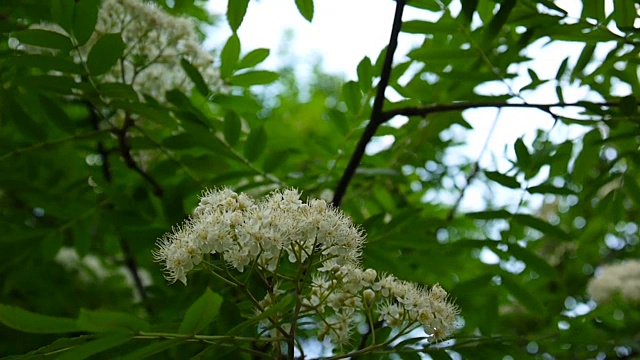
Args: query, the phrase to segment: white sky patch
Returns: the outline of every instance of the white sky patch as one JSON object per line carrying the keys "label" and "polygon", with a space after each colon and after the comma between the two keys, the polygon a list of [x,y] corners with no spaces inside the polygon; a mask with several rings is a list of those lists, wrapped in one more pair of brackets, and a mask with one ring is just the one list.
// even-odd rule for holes
{"label": "white sky patch", "polygon": [[[238,32],[244,53],[256,48],[278,49],[282,43],[284,33],[288,30],[293,30],[293,36],[291,47],[286,49],[290,56],[295,56],[298,64],[303,71],[314,64],[318,56],[322,57],[322,67],[330,73],[344,74],[348,79],[355,79],[357,65],[366,55],[374,62],[381,51],[388,43],[396,2],[389,0],[329,0],[315,1],[314,17],[312,23],[307,22],[299,13],[293,0],[264,0],[250,2],[246,15]],[[208,46],[221,47],[231,34],[231,30],[225,22],[209,34]],[[401,33],[397,54],[403,57],[420,38],[413,35]],[[403,19],[424,18],[429,15],[436,20],[431,13],[406,6]],[[211,0],[206,8],[213,13],[225,14],[227,6],[227,0]],[[284,60],[271,56],[264,66],[273,69]]]}

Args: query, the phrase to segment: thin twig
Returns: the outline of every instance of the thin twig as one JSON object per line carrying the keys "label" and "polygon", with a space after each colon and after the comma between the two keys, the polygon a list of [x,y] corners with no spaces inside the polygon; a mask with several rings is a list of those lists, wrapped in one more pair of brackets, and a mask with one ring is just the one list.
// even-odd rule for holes
{"label": "thin twig", "polygon": [[154,139],[149,135],[138,125],[134,124],[133,127],[145,138],[150,141],[153,145],[181,168],[189,178],[190,178],[201,188],[205,187],[200,178],[192,173],[186,165],[186,164],[176,157],[159,142]]}
{"label": "thin twig", "polygon": [[479,161],[475,163],[472,171],[466,179],[466,184],[461,190],[457,198],[447,215],[445,221],[448,223],[452,221],[463,199],[467,189],[473,180],[474,180],[478,173],[480,168],[479,165]]}
{"label": "thin twig", "polygon": [[[149,314],[152,312],[148,301],[148,296],[141,278],[139,274],[137,263],[129,245],[124,239],[120,238],[119,241],[120,248],[123,254],[125,266],[131,274],[134,282],[135,288],[139,296],[142,303]],[[106,149],[102,141],[97,141],[97,149],[102,161],[102,171],[106,182],[110,183],[113,179],[110,163]],[[90,111],[92,126],[97,132],[100,127],[100,114],[93,104],[87,102]],[[127,126],[126,122],[122,129],[110,129],[116,136],[121,146],[121,152],[124,151],[122,148],[121,138],[126,138]],[[127,153],[131,149],[127,147]]]}
{"label": "thin twig", "polygon": [[62,144],[70,142],[77,140],[87,139],[91,139],[97,136],[102,134],[111,132],[110,128],[86,133],[80,134],[67,137],[59,139],[41,142],[27,147],[15,149],[1,156],[0,157],[0,162],[21,154],[37,150]]}
{"label": "thin twig", "polygon": [[340,206],[346,192],[346,190],[354,175],[364,155],[366,147],[369,142],[376,132],[379,125],[383,123],[384,116],[382,111],[385,98],[385,91],[389,82],[394,54],[396,50],[400,31],[402,23],[402,16],[406,0],[397,0],[394,18],[389,43],[386,52],[380,80],[378,84],[377,90],[373,105],[370,120],[365,128],[363,133],[341,178],[336,188],[332,202],[335,207]]}
{"label": "thin twig", "polygon": [[[125,265],[131,274],[133,278],[135,286],[137,291],[140,296],[142,302],[146,307],[148,296],[144,284],[139,274],[138,267],[130,247],[128,243],[124,239],[120,238],[119,244],[122,251],[125,257],[124,259]],[[150,312],[148,306],[146,310]]]}
{"label": "thin twig", "polygon": [[484,155],[488,148],[489,143],[497,126],[500,116],[501,108],[498,108],[498,111],[495,117],[481,150],[475,163],[472,171],[469,175],[466,180],[465,186],[461,190],[459,195],[455,202],[451,208],[446,218],[446,222],[448,223],[452,221],[461,203],[468,188],[477,175],[480,169],[480,163]]}
{"label": "thin twig", "polygon": [[134,122],[128,113],[125,118],[125,122],[121,128],[115,131],[118,141],[120,154],[127,166],[139,174],[150,184],[151,184],[153,193],[158,197],[162,197],[163,190],[159,183],[139,166],[133,158],[131,154],[131,147],[128,140],[128,129],[134,126]]}
{"label": "thin twig", "polygon": [[[103,142],[99,140],[97,143],[97,151],[100,156],[101,160],[103,176],[106,182],[112,182],[112,177],[111,166],[109,161],[108,154]],[[89,102],[86,102],[90,112],[90,117],[93,129],[96,131],[100,131],[100,120],[98,111],[94,105]]]}

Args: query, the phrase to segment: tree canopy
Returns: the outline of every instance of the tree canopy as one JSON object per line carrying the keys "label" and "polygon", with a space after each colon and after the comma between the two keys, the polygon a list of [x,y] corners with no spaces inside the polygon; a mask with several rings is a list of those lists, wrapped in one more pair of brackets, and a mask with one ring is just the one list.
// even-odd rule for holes
{"label": "tree canopy", "polygon": [[[295,78],[294,63],[267,70],[262,64],[274,49],[245,49],[239,34],[250,0],[230,0],[224,17],[211,16],[201,0],[4,0],[0,5],[0,241],[0,354],[8,358],[245,359],[259,358],[476,359],[631,359],[640,357],[640,267],[638,209],[640,202],[640,119],[638,115],[640,31],[638,0],[587,0],[570,4],[549,0],[396,0],[388,44],[376,58],[364,57],[357,66],[357,79],[343,79],[316,67],[307,84]],[[516,140],[497,158],[486,151],[501,126],[530,123],[533,112],[553,125]],[[204,25],[230,26],[232,34],[220,49],[203,50]],[[474,126],[490,130],[479,153],[461,155],[456,149],[478,133]],[[567,50],[558,64],[544,62],[539,49],[580,48],[577,54]],[[405,54],[396,52],[400,33],[415,34],[422,42]],[[314,0],[294,0],[302,18],[314,22]],[[493,109],[496,115],[480,124],[472,119],[475,109]],[[424,9],[425,19],[402,20],[406,8]],[[542,92],[556,101],[540,103],[533,96]],[[390,146],[380,146],[381,137],[392,140]]]}

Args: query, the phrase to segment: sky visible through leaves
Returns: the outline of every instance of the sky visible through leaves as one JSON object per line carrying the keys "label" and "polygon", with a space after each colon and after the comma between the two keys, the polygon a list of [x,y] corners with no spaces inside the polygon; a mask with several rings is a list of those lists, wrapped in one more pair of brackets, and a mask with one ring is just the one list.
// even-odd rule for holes
{"label": "sky visible through leaves", "polygon": [[[308,80],[315,62],[320,61],[323,70],[344,76],[346,80],[356,79],[356,66],[363,56],[376,57],[380,49],[386,45],[391,24],[394,2],[389,0],[323,0],[315,3],[314,22],[308,22],[303,19],[292,1],[259,1],[250,3],[244,23],[239,32],[245,50],[257,48],[280,48],[281,51],[264,63],[264,67],[274,70],[286,63],[293,64],[299,78]],[[530,147],[537,130],[550,131],[550,139],[557,143],[581,137],[589,129],[576,125],[555,124],[549,115],[534,109],[501,109],[480,108],[463,111],[463,116],[473,127],[472,131],[456,125],[441,134],[442,138],[459,140],[461,145],[448,149],[444,161],[449,164],[461,164],[470,161],[479,161],[480,165],[502,172],[507,171],[511,165],[508,159],[515,159],[514,142],[520,137]],[[540,79],[553,79],[562,60],[569,55],[570,63],[576,63],[583,46],[579,43],[556,41],[551,43],[543,39],[530,45],[525,51],[534,60],[523,66],[516,64],[518,75],[512,79],[485,83],[475,89],[479,94],[490,95],[519,92],[527,103],[553,103],[557,101],[554,82],[526,91],[518,91],[532,81],[526,67],[533,69]],[[490,197],[498,205],[511,205],[515,209],[520,201],[520,191],[486,183],[477,183],[469,186],[460,206],[464,211],[480,211],[484,209],[486,197]],[[587,87],[573,84],[563,95],[568,103],[582,100],[601,101],[601,97],[588,91]],[[231,33],[226,22],[221,21],[219,25],[208,30],[207,46],[221,47]],[[406,59],[406,53],[421,42],[422,35],[400,33],[396,60]],[[404,13],[403,22],[415,19],[437,21],[437,14],[409,6]],[[394,136],[376,136],[367,148],[368,155],[383,151],[392,145]],[[437,200],[446,203],[453,203],[458,195],[434,191],[426,192],[423,200],[427,202]],[[580,2],[565,0],[555,2],[569,13],[568,19],[579,17],[582,10]],[[227,7],[227,1],[209,0],[208,10],[223,17]],[[531,213],[535,211],[544,203],[544,194],[527,194]],[[622,97],[631,94],[631,87],[620,82],[612,90],[612,95]],[[597,48],[594,57],[601,59],[615,46],[613,42]],[[489,249],[484,249],[482,259],[493,264],[499,258]],[[530,182],[534,183],[544,181],[548,175],[548,169],[544,169]],[[579,117],[575,109],[558,109],[557,114]],[[387,88],[387,96],[394,101],[402,100],[402,96]],[[400,127],[408,121],[403,117],[397,117],[391,123]],[[450,9],[454,17],[460,10],[458,2],[453,2]],[[612,1],[606,1],[604,10],[609,14],[613,9]],[[450,185],[464,186],[462,177]],[[408,81],[413,76],[408,73],[402,76]],[[615,26],[610,25],[611,31],[616,31]],[[360,12],[366,8],[366,16]]]}

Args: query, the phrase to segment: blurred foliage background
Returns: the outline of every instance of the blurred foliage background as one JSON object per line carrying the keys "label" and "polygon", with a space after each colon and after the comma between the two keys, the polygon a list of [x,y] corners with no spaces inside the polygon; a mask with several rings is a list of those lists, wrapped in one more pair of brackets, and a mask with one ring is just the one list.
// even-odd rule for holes
{"label": "blurred foliage background", "polygon": [[[398,347],[373,358],[494,359],[628,359],[640,357],[640,312],[636,303],[616,296],[608,303],[595,303],[586,287],[601,265],[639,258],[638,233],[640,120],[637,109],[639,51],[638,0],[583,1],[580,17],[570,17],[557,0],[478,0],[462,1],[410,0],[406,5],[438,14],[438,21],[413,20],[402,23],[401,32],[423,35],[425,41],[392,66],[388,86],[400,96],[385,102],[375,136],[393,135],[393,145],[362,157],[343,198],[332,199],[367,231],[364,265],[422,284],[441,283],[461,307],[460,328],[451,340],[422,348]],[[376,59],[364,58],[357,68],[358,79],[347,81],[316,68],[309,84],[299,84],[290,63],[273,72],[259,68],[270,49],[242,49],[236,34],[212,54],[223,85],[210,88],[187,61],[181,65],[195,84],[194,91],[172,90],[159,102],[133,88],[100,86],[100,77],[73,58],[78,36],[92,33],[98,0],[4,0],[0,6],[0,298],[0,354],[32,358],[65,356],[63,350],[89,344],[93,350],[70,357],[114,358],[120,356],[167,358],[239,358],[235,352],[204,343],[100,337],[103,329],[71,325],[67,334],[49,330],[30,313],[81,320],[84,314],[130,314],[158,332],[174,332],[190,305],[209,287],[225,298],[217,319],[205,329],[205,334],[223,334],[245,319],[233,293],[205,274],[190,276],[188,287],[167,284],[151,253],[157,239],[190,214],[203,188],[226,186],[258,196],[281,187],[297,187],[307,196],[331,200],[360,139],[371,140],[365,133],[383,68],[384,52]],[[508,162],[510,166],[486,166],[475,157],[446,161],[465,138],[450,135],[454,128],[471,128],[465,110],[482,107],[501,108],[513,105],[546,113],[557,129],[570,128],[575,136],[559,140],[540,130],[532,141],[517,140],[495,164]],[[226,17],[207,14],[202,0],[157,1],[169,13],[190,18],[201,25],[227,22],[237,31],[249,0],[231,2]],[[582,53],[561,63],[554,78],[540,78],[532,68],[527,50],[535,43],[581,43]],[[74,33],[69,49],[59,37],[29,29],[33,23],[63,23],[71,10]],[[480,94],[479,86],[494,82],[508,83],[526,68],[530,84],[492,95]],[[523,93],[545,86],[556,90],[557,104],[529,103]],[[470,186],[484,189],[481,212],[458,207]],[[573,85],[588,88],[591,100],[566,103],[564,97]],[[110,67],[126,55],[110,48],[91,68]],[[134,117],[133,125],[103,120],[118,110]],[[296,1],[306,19],[313,20],[313,1]],[[15,43],[57,50],[29,53]],[[625,96],[613,96],[620,83],[630,90]],[[396,115],[407,120],[402,126],[387,121]],[[528,121],[525,113],[507,121]],[[506,205],[497,198],[513,197]]]}

